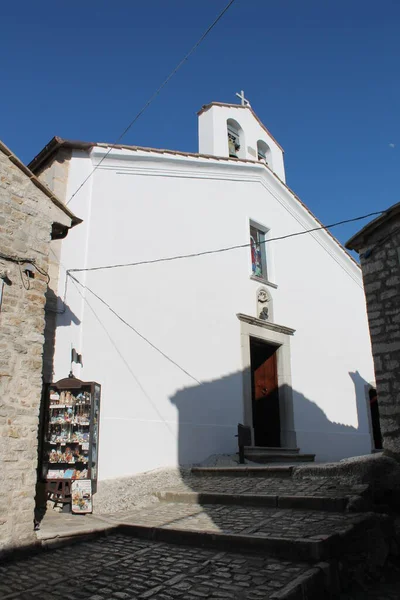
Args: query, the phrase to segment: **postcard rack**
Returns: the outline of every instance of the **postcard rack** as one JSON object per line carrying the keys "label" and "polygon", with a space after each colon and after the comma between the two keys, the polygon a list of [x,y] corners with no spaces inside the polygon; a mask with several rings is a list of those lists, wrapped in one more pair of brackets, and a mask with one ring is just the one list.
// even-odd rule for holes
{"label": "postcard rack", "polygon": [[99,425],[101,386],[95,382],[84,382],[73,377],[69,377],[48,385],[46,391],[42,451],[41,475],[46,484],[47,498],[58,504],[71,506],[72,512],[92,512],[92,494],[96,492],[97,483]]}

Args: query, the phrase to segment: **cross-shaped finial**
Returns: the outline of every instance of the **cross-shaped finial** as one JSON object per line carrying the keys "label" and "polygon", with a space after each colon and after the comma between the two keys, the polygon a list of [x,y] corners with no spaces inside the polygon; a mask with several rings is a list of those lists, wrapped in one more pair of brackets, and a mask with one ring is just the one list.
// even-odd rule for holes
{"label": "cross-shaped finial", "polygon": [[236,93],[236,96],[241,99],[241,105],[244,106],[249,106],[250,108],[250,103],[245,97],[244,92],[245,91],[241,90],[241,93]]}

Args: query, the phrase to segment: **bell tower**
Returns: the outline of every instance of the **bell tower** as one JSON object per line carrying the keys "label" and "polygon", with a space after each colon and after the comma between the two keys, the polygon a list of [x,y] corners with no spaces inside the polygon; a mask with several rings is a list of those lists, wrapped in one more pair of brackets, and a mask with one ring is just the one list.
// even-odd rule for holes
{"label": "bell tower", "polygon": [[254,112],[245,96],[243,91],[235,95],[241,99],[241,104],[229,104],[213,102],[202,107],[198,114],[199,140],[199,153],[219,157],[224,157],[232,159],[243,159],[265,164],[285,183],[285,175],[283,153],[283,149],[266,128]]}

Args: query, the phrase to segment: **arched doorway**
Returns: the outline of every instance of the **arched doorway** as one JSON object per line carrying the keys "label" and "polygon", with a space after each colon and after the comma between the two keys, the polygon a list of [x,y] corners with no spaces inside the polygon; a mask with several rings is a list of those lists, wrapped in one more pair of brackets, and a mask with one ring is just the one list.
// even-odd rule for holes
{"label": "arched doorway", "polygon": [[244,158],[245,154],[244,135],[243,131],[239,123],[233,119],[227,119],[227,128],[228,148],[229,156],[235,158]]}

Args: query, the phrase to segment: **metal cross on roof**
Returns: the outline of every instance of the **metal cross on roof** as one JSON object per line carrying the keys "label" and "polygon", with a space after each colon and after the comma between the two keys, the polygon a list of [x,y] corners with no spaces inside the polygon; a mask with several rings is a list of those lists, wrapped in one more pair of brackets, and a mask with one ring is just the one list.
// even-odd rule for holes
{"label": "metal cross on roof", "polygon": [[236,95],[241,101],[241,105],[244,106],[249,106],[250,108],[250,103],[245,97],[244,92],[245,91],[241,90],[241,93],[236,93]]}

